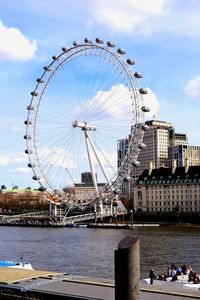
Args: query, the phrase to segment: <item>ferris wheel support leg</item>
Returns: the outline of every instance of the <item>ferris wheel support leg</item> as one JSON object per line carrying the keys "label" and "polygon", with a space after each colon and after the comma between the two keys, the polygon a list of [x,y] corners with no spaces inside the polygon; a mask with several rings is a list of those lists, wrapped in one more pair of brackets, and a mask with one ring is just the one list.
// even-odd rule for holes
{"label": "ferris wheel support leg", "polygon": [[113,215],[113,205],[111,201],[110,210],[112,217]]}
{"label": "ferris wheel support leg", "polygon": [[54,215],[57,216],[57,205],[54,205]]}
{"label": "ferris wheel support leg", "polygon": [[94,209],[95,221],[95,225],[97,222],[97,207],[95,202],[94,205]]}
{"label": "ferris wheel support leg", "polygon": [[88,134],[86,130],[84,131],[85,137],[85,139],[87,151],[88,159],[89,163],[92,176],[92,179],[96,194],[98,195],[98,189],[97,182],[95,174],[92,160],[91,156],[90,149],[88,141]]}
{"label": "ferris wheel support leg", "polygon": [[[96,195],[97,197],[98,195],[98,189],[97,182],[94,169],[93,164],[91,157],[90,149],[88,141],[88,135],[87,131],[84,131],[86,146],[88,158],[89,163],[92,177],[93,184],[95,189]],[[97,221],[97,205],[98,204],[94,203],[94,208],[95,220],[95,224]]]}
{"label": "ferris wheel support leg", "polygon": [[101,198],[100,203],[100,208],[101,218],[101,222],[103,219],[103,203]]}
{"label": "ferris wheel support leg", "polygon": [[106,180],[109,185],[112,186],[112,185],[111,181],[110,181],[106,171],[100,160],[98,155],[97,152],[96,148],[93,142],[91,137],[90,136],[88,132],[87,135],[87,136],[92,148],[96,158],[98,162],[100,167],[101,167],[102,173],[103,173]]}

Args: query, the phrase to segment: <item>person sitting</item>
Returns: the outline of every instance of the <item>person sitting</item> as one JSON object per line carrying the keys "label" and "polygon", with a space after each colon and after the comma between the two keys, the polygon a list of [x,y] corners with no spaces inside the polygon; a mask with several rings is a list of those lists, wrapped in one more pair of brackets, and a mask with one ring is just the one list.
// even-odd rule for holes
{"label": "person sitting", "polygon": [[179,267],[177,267],[176,270],[176,276],[178,276],[182,274],[182,269]]}
{"label": "person sitting", "polygon": [[197,273],[193,282],[195,284],[200,284],[200,275],[198,274]]}
{"label": "person sitting", "polygon": [[188,266],[186,270],[186,274],[189,275],[192,270],[192,267],[190,266]]}
{"label": "person sitting", "polygon": [[185,264],[182,266],[182,274],[185,275],[186,275],[186,272],[187,268]]}
{"label": "person sitting", "polygon": [[189,281],[190,282],[191,281],[195,282],[196,276],[196,272],[192,271],[190,271],[189,276],[188,282]]}
{"label": "person sitting", "polygon": [[177,272],[175,268],[172,268],[172,281],[178,280],[177,279]]}

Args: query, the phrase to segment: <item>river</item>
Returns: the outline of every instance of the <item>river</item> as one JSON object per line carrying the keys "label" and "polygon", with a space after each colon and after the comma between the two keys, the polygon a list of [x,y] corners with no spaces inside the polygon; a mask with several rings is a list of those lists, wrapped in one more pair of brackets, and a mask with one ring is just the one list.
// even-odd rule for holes
{"label": "river", "polygon": [[166,227],[137,227],[132,230],[118,229],[98,229],[76,228],[48,228],[26,227],[18,227],[0,226],[0,234],[1,238],[0,245],[0,260],[18,260],[23,253],[24,260],[31,262],[34,268],[64,272],[68,272],[71,274],[114,279],[114,250],[116,250],[120,241],[127,236],[138,236],[140,240],[141,272],[141,278],[148,276],[149,270],[153,267],[156,274],[166,271],[167,267],[174,263],[181,266],[184,264],[191,265],[195,271],[200,272],[200,256],[199,252],[200,238],[200,228]]}

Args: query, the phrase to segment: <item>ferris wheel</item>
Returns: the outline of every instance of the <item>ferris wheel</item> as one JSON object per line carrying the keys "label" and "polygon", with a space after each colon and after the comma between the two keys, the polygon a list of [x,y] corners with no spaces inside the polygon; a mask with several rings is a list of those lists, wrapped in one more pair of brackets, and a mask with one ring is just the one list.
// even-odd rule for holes
{"label": "ferris wheel", "polygon": [[[42,74],[37,80],[36,88],[31,93],[31,101],[27,108],[28,112],[27,118],[24,123],[26,124],[26,133],[25,137],[27,147],[25,151],[29,159],[28,167],[33,169],[33,179],[39,182],[40,190],[50,193],[55,193],[66,202],[79,205],[96,202],[103,198],[111,198],[115,195],[120,193],[120,187],[124,181],[129,180],[132,168],[139,165],[137,159],[140,149],[146,148],[142,142],[144,131],[148,129],[144,122],[144,114],[150,109],[143,105],[143,95],[147,93],[146,89],[140,88],[138,80],[143,76],[132,69],[135,63],[131,58],[125,58],[125,50],[121,48],[115,50],[115,44],[110,41],[106,43],[97,37],[94,43],[86,37],[83,43],[75,42],[68,48],[63,47],[61,54],[52,56],[52,60],[49,65],[45,66]],[[125,138],[129,140],[123,157],[119,162],[117,156],[117,142]],[[91,174],[93,188],[86,182],[81,179],[81,174]]]}

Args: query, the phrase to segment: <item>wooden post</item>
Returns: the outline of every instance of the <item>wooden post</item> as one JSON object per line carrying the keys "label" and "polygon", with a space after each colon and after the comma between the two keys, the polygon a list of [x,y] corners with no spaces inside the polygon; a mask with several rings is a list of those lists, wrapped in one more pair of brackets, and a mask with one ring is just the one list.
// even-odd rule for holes
{"label": "wooden post", "polygon": [[139,284],[140,280],[140,259],[139,238],[136,236],[132,237],[128,236],[120,241],[118,245],[118,250],[115,250],[115,300],[140,300],[140,288]]}

